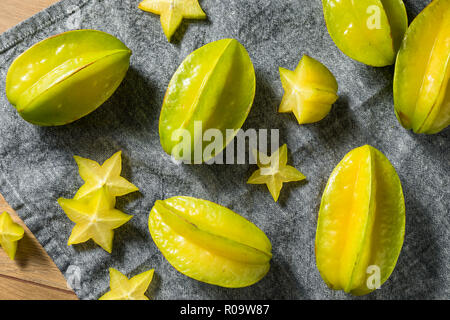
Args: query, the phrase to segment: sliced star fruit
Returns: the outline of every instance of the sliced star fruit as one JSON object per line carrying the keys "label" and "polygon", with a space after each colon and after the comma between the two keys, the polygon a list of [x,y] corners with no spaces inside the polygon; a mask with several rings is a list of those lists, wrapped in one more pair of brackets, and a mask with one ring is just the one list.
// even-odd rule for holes
{"label": "sliced star fruit", "polygon": [[76,224],[73,229],[68,241],[68,245],[83,243],[91,239],[109,253],[112,252],[114,232],[113,230],[121,226],[130,220],[133,217],[124,213],[114,208],[115,204],[115,198],[108,193],[104,186],[94,192],[92,196],[79,199],[71,199],[59,198],[57,201],[66,214],[68,218]]}
{"label": "sliced star fruit", "polygon": [[190,19],[205,19],[206,15],[200,6],[197,0],[144,0],[139,5],[139,9],[159,15],[163,31],[169,42],[171,38],[182,22],[183,18]]}
{"label": "sliced star fruit", "polygon": [[282,83],[285,93],[279,108],[279,113],[293,112],[299,124],[315,123],[321,120],[330,112],[332,105],[338,98],[337,93],[338,89],[338,85],[336,80],[332,73],[320,62],[304,54],[296,69],[292,71],[282,68],[279,69]]}
{"label": "sliced star fruit", "polygon": [[394,80],[394,101],[396,117],[405,129],[412,129],[415,133],[434,134],[441,131],[450,125],[450,86],[449,82],[450,76],[450,0],[434,0],[417,16],[411,24],[406,34],[397,58]]}
{"label": "sliced star fruit", "polygon": [[[186,57],[173,76],[170,82],[164,99],[159,122],[160,141],[164,151],[178,160],[199,163],[209,160],[222,151],[231,140],[244,123],[251,108],[255,94],[255,75],[253,65],[246,50],[236,39],[222,39],[208,44],[198,49]],[[210,155],[203,156],[205,148],[209,143],[204,141],[200,131],[205,132],[210,129],[215,129],[220,131],[222,137],[226,137]],[[234,135],[227,134],[228,129],[236,130]],[[198,130],[196,126],[201,126]]]}
{"label": "sliced star fruit", "polygon": [[128,69],[131,52],[122,42],[113,36],[100,31],[90,30],[75,30],[56,35],[40,42],[33,46],[16,58],[10,67],[6,79],[6,90],[7,98],[25,120],[36,125],[47,126],[63,125],[74,121],[92,112],[107,100],[114,92],[123,80]]}
{"label": "sliced star fruit", "polygon": [[318,269],[323,279],[329,287],[335,290],[343,290],[354,295],[363,295],[371,292],[383,284],[393,272],[403,244],[405,231],[405,204],[400,180],[394,168],[386,157],[379,150],[367,145],[351,150],[336,167],[331,174],[322,197],[315,240],[316,261]]}
{"label": "sliced star fruit", "polygon": [[189,197],[179,196],[163,200],[157,200],[150,213],[149,220],[149,229],[154,242],[171,265],[180,272],[196,280],[220,286],[233,288],[250,286],[263,278],[270,268],[271,252],[271,244],[264,232],[243,217],[224,207],[208,201]]}
{"label": "sliced star fruit", "polygon": [[19,225],[12,220],[11,216],[7,212],[3,212],[0,216],[0,245],[5,251],[10,259],[14,260],[17,249],[17,245],[19,240],[23,238],[24,234],[24,229]]}
{"label": "sliced star fruit", "polygon": [[278,200],[283,183],[287,182],[300,181],[306,179],[304,175],[294,167],[287,165],[287,146],[285,144],[276,151],[269,157],[259,151],[257,157],[257,162],[259,169],[253,173],[246,183],[251,184],[266,184],[275,202]]}
{"label": "sliced star fruit", "polygon": [[111,290],[99,298],[99,300],[149,300],[145,294],[152,280],[154,272],[154,269],[144,272],[133,277],[129,279],[119,271],[113,268],[110,268],[110,288]]}
{"label": "sliced star fruit", "polygon": [[325,20],[330,36],[341,51],[348,56],[353,59],[368,65],[380,67],[394,64],[396,55],[402,41],[403,36],[408,26],[408,21],[405,7],[402,0],[322,0]]}
{"label": "sliced star fruit", "polygon": [[110,196],[114,197],[126,195],[127,194],[138,190],[138,188],[124,178],[120,176],[122,168],[121,151],[117,151],[112,157],[108,159],[100,166],[96,161],[76,156],[74,158],[78,165],[81,178],[86,182],[77,192],[74,198],[78,199],[89,196],[101,188],[105,187]]}

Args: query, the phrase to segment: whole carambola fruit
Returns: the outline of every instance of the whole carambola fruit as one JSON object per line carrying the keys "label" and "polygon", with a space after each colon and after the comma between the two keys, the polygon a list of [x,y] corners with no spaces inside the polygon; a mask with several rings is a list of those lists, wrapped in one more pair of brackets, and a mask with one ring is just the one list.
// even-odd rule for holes
{"label": "whole carambola fruit", "polygon": [[209,201],[189,197],[179,196],[163,200],[157,200],[150,213],[149,220],[149,229],[152,237],[157,246],[172,266],[185,275],[200,281],[224,287],[243,287],[251,285],[263,278],[270,268],[271,250],[271,243],[265,234],[255,225],[239,215],[224,207]]}
{"label": "whole carambola fruit", "polygon": [[[235,135],[227,134],[227,129],[235,130],[240,129],[247,117],[252,105],[255,93],[255,75],[253,65],[246,50],[236,39],[222,39],[208,44],[196,50],[186,57],[173,76],[169,84],[164,100],[160,116],[159,125],[160,141],[165,152],[179,160],[193,161],[197,163],[210,160],[202,156],[206,145],[201,134],[195,129],[198,124],[203,132],[212,129],[219,130],[223,138],[219,148],[215,149],[210,158],[218,154],[232,139]],[[186,132],[182,139],[179,137]]]}
{"label": "whole carambola fruit", "polygon": [[6,79],[6,90],[7,98],[25,120],[31,123],[44,126],[63,125],[74,121],[90,113],[107,100],[115,91],[123,79],[128,69],[131,52],[123,43],[113,36],[103,32],[94,30],[77,30],[67,32],[51,37],[36,44],[20,55],[10,66]]}
{"label": "whole carambola fruit", "polygon": [[414,20],[407,31],[397,58],[394,80],[394,100],[396,116],[404,128],[411,129],[416,133],[434,134],[439,132],[450,125],[450,4],[450,0],[434,0]]}
{"label": "whole carambola fruit", "polygon": [[405,204],[400,180],[395,170],[387,158],[379,150],[367,145],[355,149],[348,153],[333,171],[325,188],[321,203],[315,240],[316,258],[317,267],[323,279],[330,288],[347,292],[356,295],[363,295],[371,292],[386,281],[394,269],[403,244],[405,229]]}
{"label": "whole carambola fruit", "polygon": [[339,49],[345,54],[353,59],[368,65],[380,67],[393,64],[404,34],[408,26],[408,21],[405,7],[402,0],[322,0],[325,20],[331,37]]}

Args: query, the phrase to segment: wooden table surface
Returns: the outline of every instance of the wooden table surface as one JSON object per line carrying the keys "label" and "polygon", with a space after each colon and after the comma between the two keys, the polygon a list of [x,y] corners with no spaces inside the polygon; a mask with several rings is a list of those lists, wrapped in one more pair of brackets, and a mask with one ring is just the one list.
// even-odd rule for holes
{"label": "wooden table surface", "polygon": [[[15,260],[11,261],[6,254],[0,247],[0,299],[71,299],[78,299],[73,292],[67,285],[66,281],[54,263],[33,235],[0,194],[0,213],[6,211],[12,214],[13,220],[22,225],[25,229],[25,236],[19,243]],[[36,13],[58,1],[56,0],[0,0],[0,33],[3,32]]]}

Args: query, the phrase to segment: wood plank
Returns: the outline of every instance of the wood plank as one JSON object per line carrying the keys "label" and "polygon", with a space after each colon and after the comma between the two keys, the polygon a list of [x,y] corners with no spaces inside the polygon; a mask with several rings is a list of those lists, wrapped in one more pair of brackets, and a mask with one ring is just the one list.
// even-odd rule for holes
{"label": "wood plank", "polygon": [[[46,292],[52,288],[57,292],[49,296],[49,298],[54,296],[61,292],[62,298],[68,296],[76,297],[72,290],[68,288],[67,283],[65,279],[50,257],[31,232],[10,206],[6,202],[4,198],[0,195],[0,213],[5,211],[11,214],[13,220],[25,228],[25,236],[19,242],[15,260],[11,261],[4,251],[0,249],[0,299],[9,299],[16,298],[16,295],[9,296],[13,291],[3,289],[5,279],[15,279],[22,280],[20,287],[22,288],[28,283],[30,283],[30,290],[36,290],[36,288],[44,287],[47,289],[42,292]],[[30,291],[30,295],[35,295],[35,291]]]}
{"label": "wood plank", "polygon": [[0,213],[5,211],[11,214],[13,220],[25,228],[25,233],[24,238],[19,241],[18,248],[16,255],[15,260],[11,261],[3,250],[0,250],[0,275],[13,276],[29,281],[33,281],[40,284],[54,287],[65,290],[68,289],[64,278],[54,263],[50,258],[34,236],[14,211],[7,204],[0,194]]}
{"label": "wood plank", "polygon": [[34,14],[44,9],[54,3],[58,2],[58,0],[0,0],[0,34],[10,28],[24,20],[30,17]]}
{"label": "wood plank", "polygon": [[77,298],[71,291],[62,290],[51,287],[44,286],[33,282],[29,282],[19,279],[14,278],[10,278],[6,276],[0,275],[0,299],[19,300],[73,300]]}

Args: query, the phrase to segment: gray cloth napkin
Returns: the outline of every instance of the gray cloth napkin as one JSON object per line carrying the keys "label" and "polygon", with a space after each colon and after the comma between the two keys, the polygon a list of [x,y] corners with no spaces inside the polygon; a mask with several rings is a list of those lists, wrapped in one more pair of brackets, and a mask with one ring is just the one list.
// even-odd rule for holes
{"label": "gray cloth napkin", "polygon": [[[373,68],[351,60],[337,49],[326,30],[320,0],[300,0],[203,0],[199,2],[209,17],[206,21],[184,21],[173,44],[166,42],[157,16],[137,9],[138,0],[64,0],[0,35],[0,191],[34,234],[82,299],[95,299],[109,290],[109,266],[131,276],[155,267],[156,274],[149,291],[150,298],[160,299],[347,299],[351,296],[328,289],[316,268],[314,250],[315,229],[321,195],[331,171],[347,152],[358,146],[369,144],[379,149],[391,160],[401,179],[406,201],[406,235],[403,249],[392,277],[379,289],[364,299],[450,298],[449,130],[433,136],[416,135],[403,129],[394,116],[392,90],[393,67]],[[237,38],[247,49],[255,65],[257,85],[255,102],[243,129],[280,128],[280,144],[287,143],[290,152],[288,161],[307,176],[306,182],[284,184],[279,203],[275,203],[264,185],[247,185],[246,180],[257,167],[252,165],[176,165],[163,151],[159,143],[158,126],[159,112],[167,85],[177,67],[190,52],[204,44],[223,38]],[[20,118],[5,96],[5,78],[9,66],[15,58],[33,44],[52,35],[78,28],[98,29],[117,36],[133,51],[131,66],[125,79],[114,95],[95,112],[70,125],[46,128],[31,125]],[[186,195],[210,200],[230,208],[256,224],[268,235],[273,245],[273,258],[270,271],[262,281],[250,287],[239,289],[227,289],[198,282],[179,273],[166,261],[153,242],[147,228],[148,214],[155,201],[176,195]],[[71,198],[82,184],[73,155],[78,155],[102,162],[118,150],[123,150],[123,175],[140,188],[140,192],[119,198],[116,207],[134,216],[130,222],[116,230],[112,255],[107,253],[91,241],[70,247],[66,245],[73,225],[55,201],[60,197]],[[339,99],[328,116],[318,124],[299,126],[291,114],[276,113],[283,94],[277,67],[294,69],[304,53],[323,62],[335,75],[339,84]],[[406,1],[410,22],[429,1]]]}

